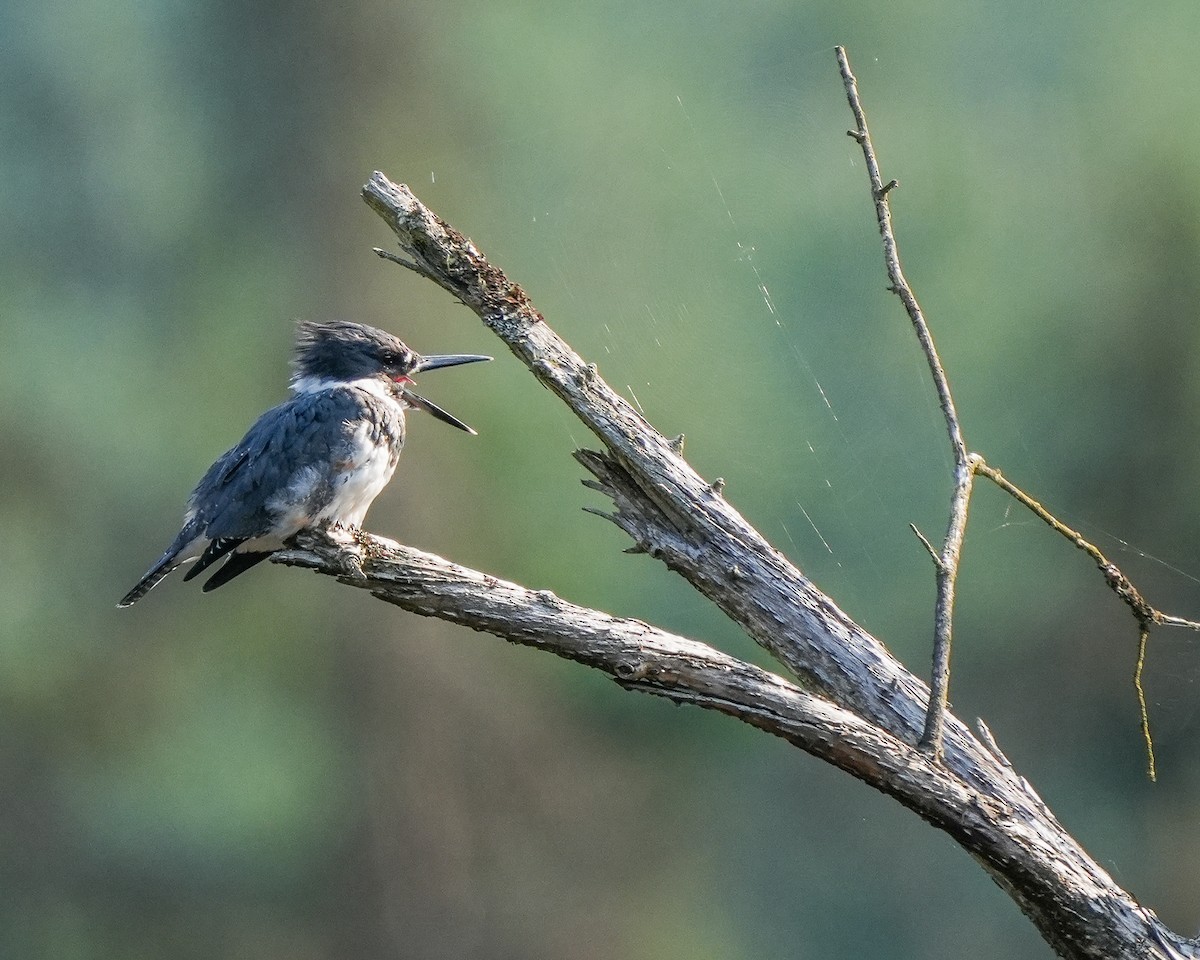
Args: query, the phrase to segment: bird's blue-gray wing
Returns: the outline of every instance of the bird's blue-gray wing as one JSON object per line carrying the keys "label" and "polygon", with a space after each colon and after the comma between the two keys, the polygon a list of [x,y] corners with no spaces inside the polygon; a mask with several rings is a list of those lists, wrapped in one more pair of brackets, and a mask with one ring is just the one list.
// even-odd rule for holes
{"label": "bird's blue-gray wing", "polygon": [[289,499],[291,491],[304,490],[305,509],[317,514],[332,495],[329,482],[333,465],[348,457],[358,422],[370,412],[360,392],[346,388],[299,395],[263,414],[239,443],[217,460],[197,485],[188,504],[209,540],[250,539],[271,534],[279,517],[281,499]]}
{"label": "bird's blue-gray wing", "polygon": [[[355,456],[361,422],[367,417],[384,431],[396,447],[403,440],[403,426],[381,401],[357,390],[345,387],[295,397],[261,415],[242,440],[212,464],[189,498],[183,527],[166,551],[117,605],[129,607],[180,565],[197,555],[191,551],[204,546],[188,580],[248,541],[278,533],[282,514],[315,516],[331,501],[337,470]],[[266,552],[232,554],[217,574],[206,583],[205,590],[213,589],[270,555]]]}

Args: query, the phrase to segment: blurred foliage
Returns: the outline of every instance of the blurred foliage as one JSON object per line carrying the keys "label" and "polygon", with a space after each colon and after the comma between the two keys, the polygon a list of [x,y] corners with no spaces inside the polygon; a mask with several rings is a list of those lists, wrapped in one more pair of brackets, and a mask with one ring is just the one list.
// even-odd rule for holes
{"label": "blurred foliage", "polygon": [[[599,958],[958,957],[965,941],[980,960],[1051,955],[1016,909],[965,854],[894,804],[792,750],[718,718],[633,697],[567,664],[405,615],[302,571],[261,568],[211,597],[171,580],[131,611],[112,606],[172,536],[190,485],[260,411],[284,396],[292,318],[349,317],[383,325],[426,352],[495,351],[481,325],[439,291],[370,254],[389,234],[356,195],[373,168],[405,181],[524,285],[553,325],[667,434],[686,432],[691,461],[832,596],[919,672],[927,664],[933,575],[907,524],[938,536],[945,523],[949,455],[927,375],[899,304],[885,292],[877,235],[831,47],[848,45],[892,194],[905,265],[939,338],[972,446],[1094,538],[1164,610],[1200,614],[1197,473],[1200,242],[1195,3],[1128,5],[801,3],[264,4],[13,0],[0,7],[0,325],[0,528],[5,575],[0,581],[0,955],[36,958],[247,957]],[[1133,624],[1084,559],[981,484],[966,544],[952,697],[962,717],[982,716],[1069,828],[1131,890],[1182,931],[1195,930],[1200,856],[1191,822],[1200,778],[1194,637],[1156,633],[1147,678],[1160,749],[1160,784],[1145,783],[1132,693]],[[481,431],[477,440],[417,421],[396,482],[371,512],[370,528],[581,603],[647,619],[761,661],[762,655],[697,597],[579,506],[596,503],[569,454],[588,436],[514,361],[438,376],[424,388]]]}

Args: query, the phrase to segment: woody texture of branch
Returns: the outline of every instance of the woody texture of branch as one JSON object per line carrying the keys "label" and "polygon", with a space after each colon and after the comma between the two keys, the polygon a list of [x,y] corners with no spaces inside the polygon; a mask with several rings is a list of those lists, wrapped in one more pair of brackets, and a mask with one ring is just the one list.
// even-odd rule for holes
{"label": "woody texture of branch", "polygon": [[[892,797],[963,847],[1012,898],[1060,956],[1074,958],[1192,957],[1200,952],[1163,926],[1083,850],[1004,755],[981,722],[977,734],[945,707],[955,579],[974,477],[1003,478],[977,454],[969,452],[927,323],[902,273],[887,201],[895,182],[882,181],[849,61],[839,47],[837,57],[855,123],[851,134],[864,150],[891,286],[903,301],[930,366],[954,451],[954,497],[945,540],[939,549],[924,540],[934,561],[937,587],[934,694],[763,538],[722,495],[722,483],[700,477],[682,456],[681,445],[660,434],[551,328],[526,295],[467,238],[426,207],[407,187],[375,172],[363,189],[364,198],[394,232],[400,252],[376,251],[435,283],[466,305],[592,433],[597,448],[574,452],[591,487],[612,501],[608,517],[632,539],[631,549],[661,561],[719,608],[784,668],[778,675],[637,620],[616,618],[367,534],[307,534],[274,559],[330,575],[407,610],[451,621],[599,669],[623,687],[718,711],[783,739]],[[1119,582],[1140,626],[1177,621],[1127,598],[1140,595],[1115,567],[1094,557],[1110,583]]]}

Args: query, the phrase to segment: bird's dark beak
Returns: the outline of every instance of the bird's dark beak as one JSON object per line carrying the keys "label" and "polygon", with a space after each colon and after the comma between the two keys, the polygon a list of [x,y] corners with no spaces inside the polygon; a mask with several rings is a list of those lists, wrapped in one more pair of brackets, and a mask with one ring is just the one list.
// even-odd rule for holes
{"label": "bird's dark beak", "polygon": [[[473,435],[477,433],[474,429],[432,402],[406,388],[402,391],[405,402],[415,408],[426,411],[436,418]],[[483,357],[473,357],[460,362],[467,362],[471,359],[491,359]]]}
{"label": "bird's dark beak", "polygon": [[430,370],[464,364],[492,360],[491,356],[475,355],[439,355],[435,356],[420,357],[411,372],[415,373]]}
{"label": "bird's dark beak", "polygon": [[[476,436],[476,431],[466,424],[432,402],[406,388],[403,391],[404,400],[412,407],[426,411],[439,420]],[[410,373],[414,373],[475,362],[490,361],[493,357],[480,355],[438,355],[434,356],[419,357]]]}

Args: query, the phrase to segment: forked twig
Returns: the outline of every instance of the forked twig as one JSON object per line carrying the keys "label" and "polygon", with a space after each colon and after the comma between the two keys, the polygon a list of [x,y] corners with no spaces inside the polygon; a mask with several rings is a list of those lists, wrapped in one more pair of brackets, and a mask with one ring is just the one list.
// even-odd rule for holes
{"label": "forked twig", "polygon": [[[1060,521],[1038,501],[1005,477],[1000,470],[992,467],[981,458],[976,462],[975,471],[990,480],[1057,532],[1093,559],[1108,584],[1128,607],[1140,624],[1147,625],[1166,622],[1163,615],[1147,602],[1128,577],[1093,544],[1077,531]],[[1180,624],[1200,629],[1200,625],[1172,618]]]}
{"label": "forked twig", "polygon": [[1150,628],[1155,625],[1178,626],[1200,631],[1200,623],[1162,612],[1148,602],[1124,572],[1107,558],[1104,553],[1081,534],[1058,519],[1038,501],[1005,477],[999,470],[988,465],[982,458],[977,458],[974,468],[976,473],[987,478],[1092,559],[1100,570],[1107,584],[1128,607],[1139,625],[1139,637],[1133,682],[1138,703],[1140,726],[1147,753],[1147,773],[1152,782],[1156,779],[1156,766],[1147,705],[1142,679]]}
{"label": "forked twig", "polygon": [[883,245],[890,290],[902,300],[926,358],[945,419],[954,458],[954,483],[948,528],[940,553],[910,524],[934,562],[937,586],[931,692],[920,747],[940,757],[948,689],[954,594],[974,477],[985,476],[1093,559],[1111,589],[1128,606],[1139,625],[1138,654],[1133,678],[1140,711],[1140,725],[1146,745],[1150,780],[1157,778],[1142,676],[1149,631],[1153,625],[1173,625],[1200,631],[1199,622],[1163,613],[1148,603],[1130,579],[1093,544],[1054,516],[1034,498],[1006,479],[999,470],[989,466],[981,455],[967,450],[949,384],[923,313],[901,269],[896,239],[892,227],[888,196],[899,183],[895,180],[883,181],[868,130],[855,79],[843,47],[834,48],[856,127],[847,133],[862,147]]}

